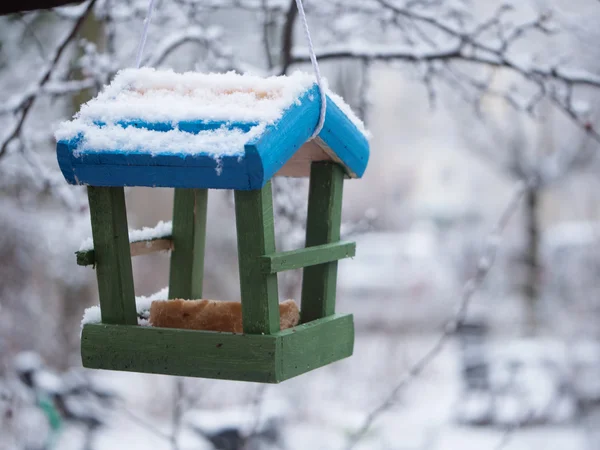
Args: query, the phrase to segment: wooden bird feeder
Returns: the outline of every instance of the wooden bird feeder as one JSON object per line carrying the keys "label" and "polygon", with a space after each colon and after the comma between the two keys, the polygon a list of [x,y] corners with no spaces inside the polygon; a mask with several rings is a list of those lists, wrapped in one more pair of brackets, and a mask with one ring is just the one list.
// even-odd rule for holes
{"label": "wooden bird feeder", "polygon": [[[355,255],[355,243],[340,241],[343,180],[362,177],[369,157],[368,139],[361,123],[338,97],[328,92],[325,124],[317,138],[310,139],[320,117],[320,90],[309,75],[263,78],[233,74],[209,75],[138,69],[122,70],[105,90],[82,108],[74,120],[63,124],[57,133],[57,154],[61,171],[70,184],[87,185],[92,226],[93,249],[78,253],[78,263],[96,266],[102,323],[89,323],[83,326],[81,345],[83,365],[89,368],[276,383],[352,355],[354,334],[352,315],[335,314],[337,260]],[[202,289],[208,189],[234,190],[243,324],[243,334],[138,326],[130,256],[158,250],[171,250],[168,299],[202,299]],[[275,251],[271,181],[274,176],[310,177],[305,248],[286,252]],[[172,234],[129,242],[124,192],[124,186],[175,187]],[[279,329],[277,273],[303,267],[300,325],[284,330]]]}

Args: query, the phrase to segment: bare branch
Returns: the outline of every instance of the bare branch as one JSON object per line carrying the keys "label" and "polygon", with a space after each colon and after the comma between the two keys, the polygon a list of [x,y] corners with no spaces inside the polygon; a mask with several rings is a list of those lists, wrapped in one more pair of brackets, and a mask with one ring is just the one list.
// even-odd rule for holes
{"label": "bare branch", "polygon": [[456,314],[447,322],[441,335],[427,353],[422,356],[408,371],[404,377],[391,391],[384,401],[371,411],[356,432],[351,435],[344,450],[352,450],[365,436],[374,422],[395,404],[398,394],[412,381],[419,376],[440,353],[454,334],[458,326],[464,321],[472,298],[482,286],[494,263],[502,233],[517,210],[527,188],[526,183],[519,183],[507,206],[501,215],[497,224],[488,238],[478,262],[475,275],[464,284],[461,300],[458,306]]}
{"label": "bare branch", "polygon": [[274,23],[273,19],[270,16],[271,12],[268,4],[268,0],[261,0],[262,14],[262,40],[263,48],[265,56],[267,63],[267,67],[269,71],[273,69],[274,65],[273,56],[270,41],[269,34],[269,30]]}
{"label": "bare branch", "polygon": [[[281,57],[282,58],[281,65],[281,74],[286,74],[291,65],[297,62],[292,56],[293,42],[293,35],[295,22],[298,14],[297,8],[294,0],[290,0],[289,7],[287,11],[282,34]],[[308,61],[310,61],[309,57]]]}
{"label": "bare branch", "polygon": [[62,40],[58,44],[53,53],[47,65],[42,71],[37,82],[35,84],[33,89],[28,90],[15,109],[18,118],[0,145],[0,158],[5,154],[11,141],[19,136],[26,120],[33,106],[38,95],[42,89],[49,81],[62,55],[71,42],[73,41],[86,18],[93,8],[96,0],[90,0],[87,6]]}

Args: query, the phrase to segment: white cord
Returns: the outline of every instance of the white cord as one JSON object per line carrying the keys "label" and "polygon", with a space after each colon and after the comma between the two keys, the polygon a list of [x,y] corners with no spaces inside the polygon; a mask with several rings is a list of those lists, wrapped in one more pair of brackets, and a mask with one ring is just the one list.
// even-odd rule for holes
{"label": "white cord", "polygon": [[143,53],[147,38],[149,25],[151,20],[154,4],[154,0],[150,0],[146,17],[144,21],[144,26],[143,31],[140,42],[138,48],[136,62],[136,68],[139,68],[141,64]]}
{"label": "white cord", "polygon": [[320,92],[321,105],[320,110],[320,115],[318,123],[310,139],[316,138],[321,131],[325,122],[326,110],[326,103],[327,99],[325,90],[320,72],[309,29],[306,16],[303,5],[302,0],[296,0],[296,4],[303,24],[305,35],[307,41],[310,58]]}

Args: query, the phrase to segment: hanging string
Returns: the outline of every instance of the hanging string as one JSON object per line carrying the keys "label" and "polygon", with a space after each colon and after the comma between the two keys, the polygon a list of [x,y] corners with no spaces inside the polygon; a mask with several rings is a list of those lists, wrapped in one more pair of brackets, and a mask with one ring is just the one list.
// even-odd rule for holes
{"label": "hanging string", "polygon": [[302,21],[305,35],[307,41],[310,58],[320,92],[320,96],[321,104],[319,121],[310,139],[316,138],[321,131],[325,122],[327,98],[316,55],[314,49],[302,0],[296,0],[296,4]]}
{"label": "hanging string", "polygon": [[147,38],[149,25],[151,20],[155,0],[150,0],[148,8],[146,17],[144,21],[144,26],[143,31],[137,52],[136,64],[136,68],[139,68],[141,64],[143,53]]}

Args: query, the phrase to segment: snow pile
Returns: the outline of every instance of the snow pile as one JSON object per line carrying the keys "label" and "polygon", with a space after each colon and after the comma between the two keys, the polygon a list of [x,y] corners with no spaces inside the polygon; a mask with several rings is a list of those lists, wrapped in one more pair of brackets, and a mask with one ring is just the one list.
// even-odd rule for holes
{"label": "snow pile", "polygon": [[272,123],[281,117],[284,110],[298,100],[301,95],[314,85],[313,75],[299,72],[289,76],[274,76],[265,78],[251,75],[242,75],[231,72],[222,74],[190,72],[176,73],[171,70],[157,70],[150,68],[126,69],[119,72],[109,86],[95,98],[83,106],[77,115],[78,119],[88,122],[98,121],[108,123],[131,119],[140,119],[147,122],[167,123],[198,120],[252,123]]}
{"label": "snow pile", "polygon": [[[170,221],[165,222],[159,221],[155,227],[144,227],[141,229],[129,230],[129,241],[131,242],[148,241],[161,238],[170,237],[172,233],[172,222]],[[88,251],[93,249],[93,241],[91,237],[85,240],[80,246],[79,251]]]}
{"label": "snow pile", "polygon": [[264,132],[265,125],[253,126],[247,133],[237,129],[229,129],[225,127],[215,130],[202,131],[196,134],[175,130],[160,132],[130,126],[108,125],[101,127],[90,124],[75,121],[66,124],[56,135],[69,140],[69,136],[82,134],[83,138],[75,153],[76,157],[80,152],[88,151],[116,149],[129,152],[148,152],[154,155],[158,153],[174,153],[207,154],[216,158],[227,155],[242,155],[244,151],[244,145]]}
{"label": "snow pile", "polygon": [[[152,153],[205,153],[218,159],[222,155],[242,154],[246,143],[261,135],[266,127],[280,119],[287,108],[300,102],[300,97],[315,85],[314,76],[300,72],[287,76],[260,77],[246,74],[242,75],[231,72],[223,74],[206,74],[194,72],[176,73],[170,70],[157,70],[150,68],[121,70],[101,94],[84,105],[73,121],[62,123],[55,135],[57,140],[81,139],[76,152],[100,150],[140,151]],[[178,123],[199,121],[223,123],[223,127],[216,130],[202,131],[196,134],[178,130]],[[349,118],[364,135],[369,137],[364,125],[341,98],[327,89],[327,95]],[[172,125],[173,129],[169,131],[156,131],[126,125],[131,122]],[[252,125],[247,132],[235,127],[235,123]]]}
{"label": "snow pile", "polygon": [[[136,310],[138,317],[138,324],[144,326],[149,326],[148,318],[149,316],[149,310],[152,302],[156,300],[164,300],[168,298],[168,288],[166,287],[161,290],[149,296],[139,296],[135,298],[136,306]],[[101,314],[100,307],[98,305],[87,308],[85,311],[81,323],[82,326],[88,324],[101,323]]]}

